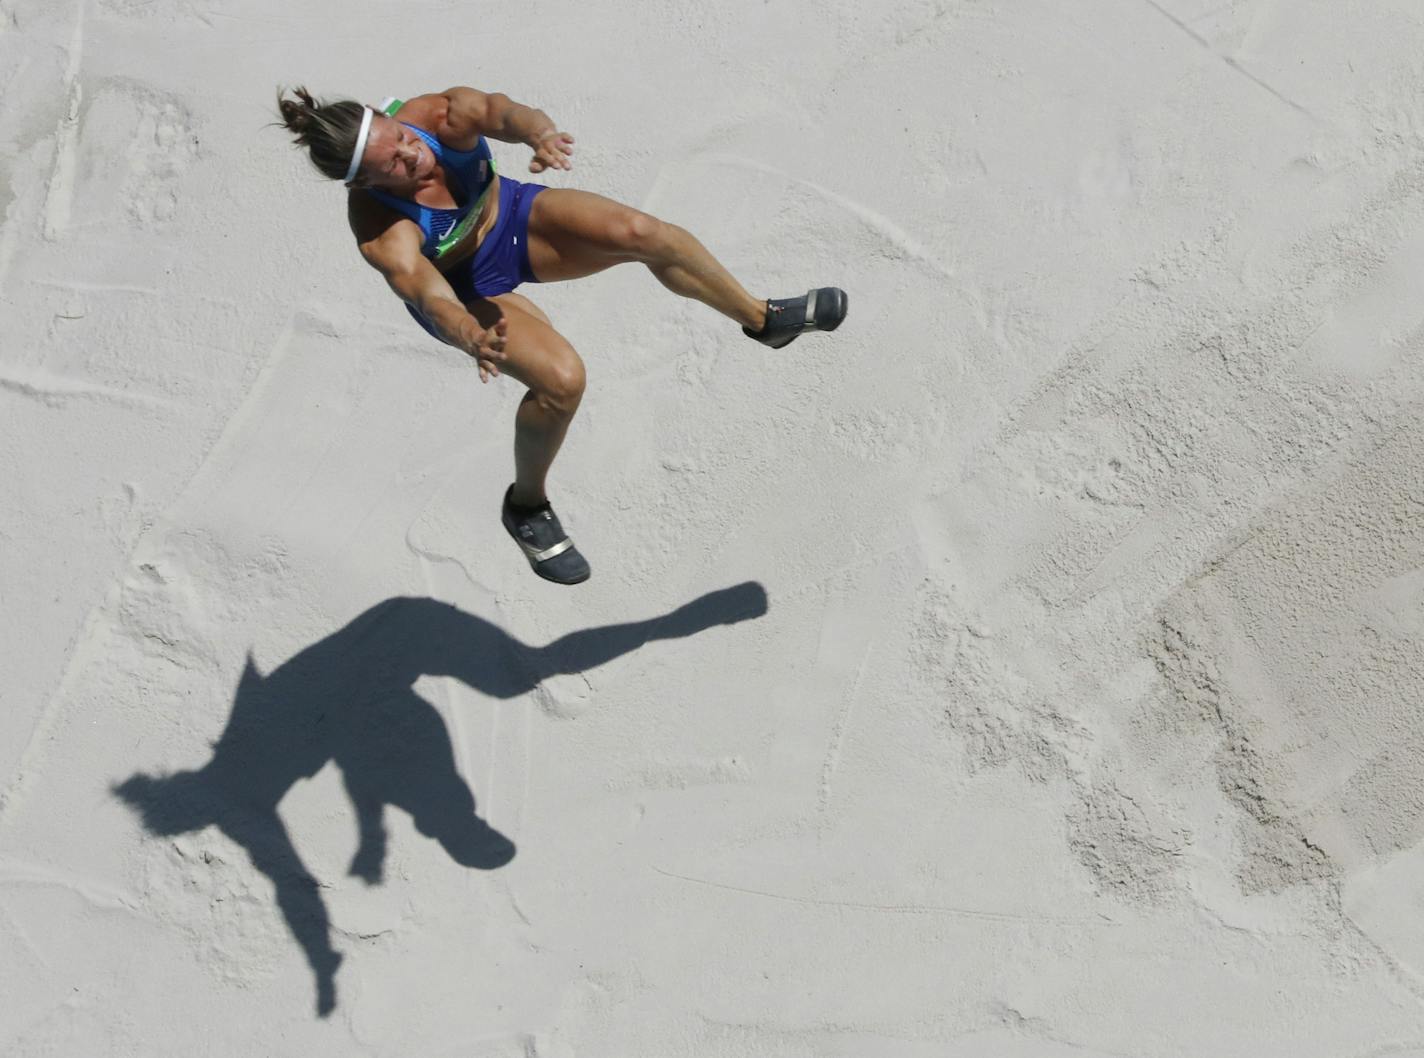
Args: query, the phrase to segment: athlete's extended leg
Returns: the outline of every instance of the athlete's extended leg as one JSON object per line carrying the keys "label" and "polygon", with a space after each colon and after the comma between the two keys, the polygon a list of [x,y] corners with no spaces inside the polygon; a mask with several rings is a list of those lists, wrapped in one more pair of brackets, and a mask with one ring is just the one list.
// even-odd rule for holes
{"label": "athlete's extended leg", "polygon": [[834,287],[816,288],[793,298],[763,300],[755,298],[686,230],[599,195],[567,189],[546,189],[535,197],[529,217],[528,242],[530,268],[542,282],[578,278],[626,261],[642,262],[671,291],[702,302],[743,324],[744,333],[773,348],[782,348],[806,330],[835,331],[846,315],[849,301],[844,291]]}
{"label": "athlete's extended leg", "polygon": [[765,323],[766,301],[752,296],[689,231],[597,194],[577,190],[550,188],[537,195],[529,219],[529,265],[541,282],[582,278],[623,262],[643,262],[667,288],[677,294],[702,302],[755,331]]}

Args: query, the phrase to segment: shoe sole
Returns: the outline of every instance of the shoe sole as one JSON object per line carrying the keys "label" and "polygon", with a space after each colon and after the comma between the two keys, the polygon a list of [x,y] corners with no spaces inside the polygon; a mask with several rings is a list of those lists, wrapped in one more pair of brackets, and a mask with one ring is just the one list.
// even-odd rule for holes
{"label": "shoe sole", "polygon": [[848,312],[848,296],[845,291],[836,288],[838,313],[833,323],[823,327],[815,328],[824,332],[830,332],[836,330],[844,320]]}

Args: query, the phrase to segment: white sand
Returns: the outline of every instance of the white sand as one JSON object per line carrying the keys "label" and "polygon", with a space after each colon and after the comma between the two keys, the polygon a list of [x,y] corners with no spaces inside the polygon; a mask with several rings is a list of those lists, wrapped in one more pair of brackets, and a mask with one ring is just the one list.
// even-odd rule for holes
{"label": "white sand", "polygon": [[[1069,1056],[1424,1057],[1424,297],[1424,18],[1417,0],[784,3],[436,4],[5,0],[0,5],[3,344],[0,349],[0,1054],[21,1055],[1058,1058]],[[419,332],[350,245],[339,186],[319,179],[270,121],[278,81],[371,100],[467,83],[541,106],[579,138],[576,170],[547,182],[604,192],[691,228],[754,289],[780,295],[835,282],[853,299],[846,326],[773,355],[632,267],[574,284],[528,289],[586,357],[591,383],[552,491],[596,575],[576,591],[535,580],[497,522],[517,385],[480,386],[471,365]],[[518,851],[506,867],[472,864],[468,797]],[[355,799],[386,807],[387,844],[350,875],[359,839]],[[342,955],[329,1017],[301,945]],[[655,617],[742,584],[674,620],[540,648],[574,632]],[[279,817],[316,890],[276,856]],[[527,152],[498,147],[504,169],[519,174]]]}

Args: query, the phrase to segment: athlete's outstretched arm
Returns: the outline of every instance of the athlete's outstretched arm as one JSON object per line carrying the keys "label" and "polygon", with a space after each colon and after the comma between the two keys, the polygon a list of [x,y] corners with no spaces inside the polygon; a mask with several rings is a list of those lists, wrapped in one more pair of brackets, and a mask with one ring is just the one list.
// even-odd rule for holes
{"label": "athlete's outstretched arm", "polygon": [[551,168],[568,170],[572,168],[571,160],[573,137],[559,129],[544,111],[515,102],[503,93],[486,93],[467,87],[455,87],[444,92],[450,104],[447,119],[450,130],[457,135],[475,129],[482,135],[505,142],[526,144],[536,153],[530,164],[530,171],[536,173]]}
{"label": "athlete's outstretched arm", "polygon": [[445,343],[460,349],[477,360],[482,382],[499,375],[499,362],[505,359],[506,322],[502,316],[489,328],[485,328],[460,301],[446,278],[421,254],[422,236],[419,227],[404,217],[392,220],[362,196],[352,195],[348,209],[349,219],[363,258],[381,273],[393,291],[427,318]]}

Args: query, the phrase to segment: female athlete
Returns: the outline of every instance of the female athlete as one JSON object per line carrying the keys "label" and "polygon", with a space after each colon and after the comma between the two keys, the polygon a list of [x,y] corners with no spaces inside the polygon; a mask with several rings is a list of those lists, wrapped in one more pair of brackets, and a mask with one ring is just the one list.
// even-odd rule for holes
{"label": "female athlete", "polygon": [[516,103],[503,94],[458,87],[372,108],[353,101],[319,102],[303,88],[277,92],[282,121],[319,171],[348,185],[348,220],[363,258],[381,273],[425,331],[476,359],[482,382],[506,372],[528,388],[515,416],[515,479],[503,497],[502,522],[539,576],[564,585],[585,581],[591,568],[567,536],[546,497],[546,476],[584,393],[585,375],[581,357],[534,303],[514,290],[522,284],[577,279],[625,262],[642,262],[665,287],[682,296],[697,299],[742,325],[745,334],[776,349],[806,330],[834,331],[847,314],[848,298],[839,288],[818,288],[796,298],[765,300],[751,296],[691,233],[597,194],[525,183],[496,174],[486,138],[528,145],[534,152],[529,171],[571,170],[574,140],[540,110]]}

